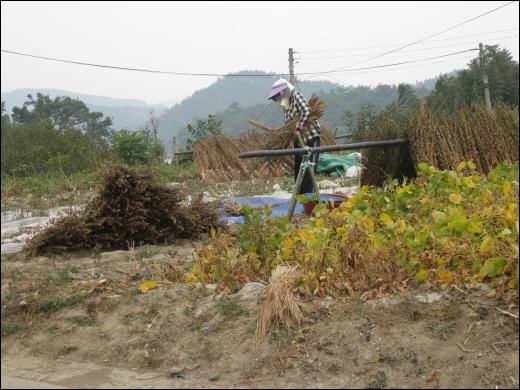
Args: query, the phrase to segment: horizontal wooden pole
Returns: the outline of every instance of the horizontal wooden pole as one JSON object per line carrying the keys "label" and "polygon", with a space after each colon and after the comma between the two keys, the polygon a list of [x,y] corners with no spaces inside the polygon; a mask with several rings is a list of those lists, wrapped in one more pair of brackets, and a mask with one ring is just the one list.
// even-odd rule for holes
{"label": "horizontal wooden pole", "polygon": [[[319,153],[337,151],[362,149],[378,147],[388,147],[398,145],[403,145],[408,143],[408,139],[395,139],[397,140],[373,141],[340,145],[322,146],[323,147],[307,148],[311,152],[317,152]],[[273,157],[291,155],[305,154],[306,150],[302,148],[297,148],[293,149],[265,150],[252,151],[241,153],[238,157],[244,158],[267,157]]]}

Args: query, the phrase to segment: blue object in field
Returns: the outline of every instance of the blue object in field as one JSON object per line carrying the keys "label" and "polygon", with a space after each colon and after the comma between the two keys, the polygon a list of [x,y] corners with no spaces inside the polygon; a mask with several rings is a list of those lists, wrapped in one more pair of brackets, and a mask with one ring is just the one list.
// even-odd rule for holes
{"label": "blue object in field", "polygon": [[[334,201],[344,201],[345,199],[346,198],[327,194],[320,194],[319,196],[319,200],[323,202]],[[306,195],[309,200],[309,201],[313,200],[314,193],[306,193]]]}
{"label": "blue object in field", "polygon": [[[225,201],[232,203],[236,203],[240,205],[246,205],[253,208],[261,208],[269,204],[272,208],[272,216],[279,217],[287,215],[290,202],[290,199],[286,199],[267,196],[262,196],[260,197],[242,197],[232,198]],[[228,223],[233,223],[244,224],[244,216],[236,216],[226,215],[224,208],[220,208],[216,211],[225,213],[219,217],[219,220]],[[294,214],[300,214],[304,212],[302,204],[297,203]]]}

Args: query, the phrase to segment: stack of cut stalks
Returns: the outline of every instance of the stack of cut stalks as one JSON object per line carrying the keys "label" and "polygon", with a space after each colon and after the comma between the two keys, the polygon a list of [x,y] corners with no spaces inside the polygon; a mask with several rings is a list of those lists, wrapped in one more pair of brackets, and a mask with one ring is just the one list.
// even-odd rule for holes
{"label": "stack of cut stalks", "polygon": [[[294,168],[294,157],[290,156],[254,159],[240,159],[239,154],[243,152],[255,150],[267,150],[293,148],[293,143],[291,135],[300,117],[296,116],[278,131],[273,134],[265,130],[266,126],[258,124],[265,131],[257,132],[248,132],[238,137],[233,137],[221,135],[197,142],[193,151],[193,158],[197,165],[202,180],[219,182],[258,179],[265,179],[288,175]],[[307,123],[314,123],[323,115],[325,108],[325,102],[315,95],[309,100],[310,114]],[[330,129],[322,128],[321,133],[321,145],[335,145],[335,140]]]}

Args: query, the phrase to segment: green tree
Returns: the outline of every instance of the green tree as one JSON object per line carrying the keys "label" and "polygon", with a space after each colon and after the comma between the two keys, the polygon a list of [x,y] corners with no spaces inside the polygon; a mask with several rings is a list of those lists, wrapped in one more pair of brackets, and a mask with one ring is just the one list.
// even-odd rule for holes
{"label": "green tree", "polygon": [[12,119],[15,124],[27,124],[33,122],[47,119],[55,129],[62,131],[73,128],[83,131],[88,136],[101,145],[105,145],[111,134],[110,126],[112,125],[112,119],[108,117],[104,117],[101,112],[91,112],[86,105],[82,101],[65,96],[59,97],[52,99],[47,95],[43,95],[38,93],[35,100],[29,93],[22,107],[14,107],[12,111]]}
{"label": "green tree", "polygon": [[414,90],[410,84],[402,83],[398,85],[398,96],[397,103],[400,107],[414,111],[416,111],[420,106],[420,99],[416,95]]}
{"label": "green tree", "polygon": [[147,132],[143,130],[134,131],[122,130],[121,131],[114,133],[112,140],[114,150],[118,158],[130,165],[137,163],[148,163],[150,159],[148,137]]}
{"label": "green tree", "polygon": [[[431,94],[426,99],[427,105],[432,108],[453,111],[465,105],[478,104],[483,104],[484,100],[482,70],[479,57],[478,56],[468,63],[468,68],[460,71],[452,76],[444,75],[439,77]],[[489,86],[492,104],[496,104],[501,102],[513,105],[519,105],[519,64],[513,60],[511,54],[505,49],[501,49],[497,46],[484,46],[484,61],[489,80]]]}
{"label": "green tree", "polygon": [[9,116],[6,112],[5,103],[3,100],[1,103],[1,131],[2,137],[4,133],[10,125],[10,120]]}
{"label": "green tree", "polygon": [[73,173],[95,169],[102,160],[106,159],[106,153],[97,146],[93,140],[77,129],[69,129],[62,131],[57,130],[48,119],[23,124],[11,125],[2,130],[1,155],[1,169],[3,173],[19,177],[27,177],[35,174],[56,173],[68,175]]}
{"label": "green tree", "polygon": [[370,102],[358,112],[357,117],[357,125],[355,130],[353,134],[352,140],[355,142],[360,142],[365,140],[367,134],[370,130],[376,118],[376,113],[373,106]]}
{"label": "green tree", "polygon": [[190,138],[187,142],[187,148],[189,151],[196,142],[213,136],[222,134],[222,120],[218,119],[215,115],[208,115],[208,119],[206,121],[202,120],[197,120],[195,126],[188,124],[186,129],[193,139]]}

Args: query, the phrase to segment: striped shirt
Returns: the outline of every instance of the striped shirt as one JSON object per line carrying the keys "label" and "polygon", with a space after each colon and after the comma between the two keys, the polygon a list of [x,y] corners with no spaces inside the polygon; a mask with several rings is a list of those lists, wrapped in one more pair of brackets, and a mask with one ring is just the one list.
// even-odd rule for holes
{"label": "striped shirt", "polygon": [[304,142],[309,141],[319,136],[321,131],[319,123],[317,121],[313,123],[306,123],[310,114],[310,109],[302,94],[294,89],[289,100],[289,109],[284,110],[284,118],[286,124],[298,114],[300,118],[295,128],[299,130]]}

